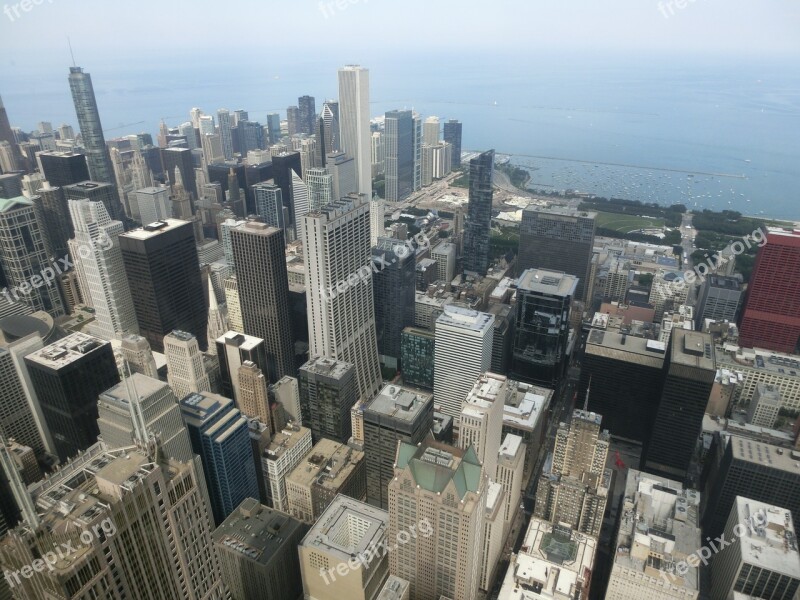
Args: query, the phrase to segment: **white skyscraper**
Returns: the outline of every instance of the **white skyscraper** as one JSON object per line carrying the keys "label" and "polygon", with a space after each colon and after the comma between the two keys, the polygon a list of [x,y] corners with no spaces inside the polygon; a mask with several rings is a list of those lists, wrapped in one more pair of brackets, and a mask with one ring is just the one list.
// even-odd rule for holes
{"label": "white skyscraper", "polygon": [[198,342],[195,336],[189,333],[176,330],[164,336],[164,353],[166,358],[168,382],[179,401],[192,392],[211,391],[210,381],[204,365],[203,355],[200,350]]}
{"label": "white skyscraper", "polygon": [[309,189],[305,182],[292,170],[290,170],[291,176],[291,186],[292,204],[294,211],[294,222],[297,223],[309,212]]}
{"label": "white skyscraper", "polygon": [[312,168],[307,171],[307,182],[309,193],[309,211],[315,211],[328,204],[334,199],[333,192],[333,176],[327,172],[326,168]]}
{"label": "white skyscraper", "polygon": [[341,149],[355,160],[357,187],[358,193],[366,195],[367,199],[371,199],[372,195],[371,162],[371,142],[369,100],[369,73],[368,69],[355,65],[348,65],[338,70],[339,92],[339,110],[341,137]]}
{"label": "white skyscraper", "polygon": [[378,245],[378,237],[384,237],[385,204],[383,200],[377,198],[370,201],[370,244],[372,248]]}
{"label": "white skyscraper", "polygon": [[103,202],[82,199],[69,201],[69,208],[76,236],[69,243],[73,258],[84,275],[87,289],[81,291],[90,298],[95,312],[94,330],[98,336],[109,340],[120,335],[139,332],[131,293],[122,258],[118,237],[124,230],[121,222],[111,220]]}
{"label": "white skyscraper", "polygon": [[372,284],[369,203],[363,195],[352,195],[306,215],[300,223],[306,259],[308,299],[309,357],[321,356],[353,363],[356,367],[360,399],[368,400],[380,389],[381,377],[377,348]]}
{"label": "white skyscraper", "polygon": [[456,306],[447,305],[437,320],[435,331],[434,392],[435,403],[441,407],[441,412],[452,417],[455,425],[459,425],[462,405],[478,377],[490,368],[493,341],[494,315]]}
{"label": "white skyscraper", "polygon": [[436,116],[430,116],[423,122],[423,144],[432,146],[438,144],[439,140],[440,124],[439,118]]}
{"label": "white skyscraper", "polygon": [[477,380],[463,403],[458,444],[464,450],[472,445],[486,473],[492,481],[496,481],[496,470],[502,435],[506,377],[485,372]]}

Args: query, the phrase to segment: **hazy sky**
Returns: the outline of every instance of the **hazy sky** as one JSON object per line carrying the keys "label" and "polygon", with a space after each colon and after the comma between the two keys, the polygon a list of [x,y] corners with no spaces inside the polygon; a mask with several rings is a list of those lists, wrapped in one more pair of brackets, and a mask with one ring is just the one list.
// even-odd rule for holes
{"label": "hazy sky", "polygon": [[800,54],[800,2],[796,0],[527,0],[454,1],[442,0],[344,0],[325,2],[314,0],[211,1],[207,0],[127,0],[27,0],[30,11],[13,2],[6,3],[0,21],[0,88],[4,72],[50,61],[63,65],[67,34],[71,37],[78,64],[90,65],[96,57],[109,60],[156,54],[167,62],[171,53],[196,50],[233,57],[262,52],[265,59],[278,60],[284,54],[313,56],[323,50],[328,57],[368,63],[370,54],[442,48],[465,54],[477,47],[506,50],[622,50],[626,52],[721,53]]}

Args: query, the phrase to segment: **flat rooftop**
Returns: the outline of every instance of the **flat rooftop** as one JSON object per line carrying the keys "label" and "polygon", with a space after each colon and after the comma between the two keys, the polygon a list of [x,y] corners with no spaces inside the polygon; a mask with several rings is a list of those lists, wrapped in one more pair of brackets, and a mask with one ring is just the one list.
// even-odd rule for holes
{"label": "flat rooftop", "polygon": [[364,412],[388,416],[403,421],[412,422],[422,411],[426,404],[432,400],[432,395],[393,384],[389,384],[383,387],[379,393],[366,407]]}
{"label": "flat rooftop", "polygon": [[111,344],[101,339],[78,331],[56,342],[42,348],[26,356],[26,360],[53,369],[58,369],[75,362],[96,349]]}
{"label": "flat rooftop", "polygon": [[553,390],[535,385],[509,380],[509,392],[506,396],[503,420],[504,426],[510,426],[519,429],[533,431],[543,419],[553,395]]}
{"label": "flat rooftop", "polygon": [[311,430],[294,423],[292,423],[276,434],[272,438],[269,446],[265,449],[264,454],[267,460],[277,460],[285,453],[306,438],[311,438]]}
{"label": "flat rooftop", "polygon": [[233,331],[229,331],[216,340],[218,343],[239,348],[240,350],[249,351],[253,350],[264,343],[264,339]]}
{"label": "flat rooftop", "polygon": [[120,234],[119,236],[137,240],[146,240],[151,239],[163,233],[174,230],[190,223],[187,221],[170,218],[144,225],[143,227]]}
{"label": "flat rooftop", "polygon": [[410,583],[403,579],[394,575],[389,575],[388,578],[376,599],[377,600],[403,600],[409,592]]}
{"label": "flat rooftop", "polygon": [[746,532],[740,536],[738,548],[744,563],[757,566],[769,571],[776,572],[796,578],[800,577],[800,557],[797,540],[791,513],[788,509],[742,497],[737,496],[732,510],[736,510],[738,517],[737,522],[746,526]]}
{"label": "flat rooftop", "polygon": [[514,458],[518,453],[521,447],[523,441],[520,436],[513,434],[506,434],[499,450],[499,457]]}
{"label": "flat rooftop", "polygon": [[746,368],[765,371],[777,375],[787,377],[800,377],[800,357],[757,348],[753,349],[726,346],[725,349],[716,351],[716,358],[719,363],[727,366],[733,370],[737,368]]}
{"label": "flat rooftop", "polygon": [[123,404],[129,404],[134,395],[138,401],[157,393],[167,387],[167,383],[147,376],[140,373],[133,373],[130,377],[102,393],[101,397],[106,400]]}
{"label": "flat rooftop", "polygon": [[517,281],[517,286],[519,290],[527,291],[558,296],[574,296],[578,281],[577,277],[562,272],[543,269],[527,269],[522,274]]}
{"label": "flat rooftop", "polygon": [[487,330],[493,327],[494,317],[493,315],[453,305],[444,305],[443,312],[438,318],[436,322],[437,327],[444,326],[480,332]]}
{"label": "flat rooftop", "polygon": [[389,520],[388,512],[340,494],[336,496],[309,531],[301,543],[302,547],[319,550],[328,556],[346,562],[354,555],[365,552],[369,547],[379,547],[386,536]]}
{"label": "flat rooftop", "polygon": [[617,330],[592,329],[589,333],[586,344],[586,354],[603,357],[629,363],[633,363],[658,369],[662,368],[666,354],[666,348],[665,343],[621,333]]}
{"label": "flat rooftop", "polygon": [[735,459],[756,464],[763,467],[768,467],[800,475],[800,452],[782,448],[762,442],[725,432],[721,434],[726,443],[731,445],[731,450]]}
{"label": "flat rooftop", "polygon": [[221,395],[209,392],[194,392],[179,401],[181,412],[185,422],[196,427],[202,427],[202,424],[210,417],[220,411],[233,407],[234,401]]}
{"label": "flat rooftop", "polygon": [[533,204],[529,204],[522,212],[539,213],[545,215],[552,215],[565,216],[590,219],[596,219],[598,212],[579,210],[564,206],[551,206],[547,208]]}
{"label": "flat rooftop", "polygon": [[322,487],[334,490],[338,490],[364,458],[364,453],[346,445],[323,437],[286,477],[286,481],[308,487],[315,482]]}
{"label": "flat rooftop", "polygon": [[338,379],[346,375],[349,371],[354,370],[354,365],[350,363],[320,356],[318,356],[311,359],[301,367],[301,370],[318,375],[322,375],[336,379]]}
{"label": "flat rooftop", "polygon": [[670,358],[672,364],[678,364],[706,370],[716,370],[715,353],[713,339],[710,334],[680,329],[673,329],[671,335],[671,342],[672,350]]}

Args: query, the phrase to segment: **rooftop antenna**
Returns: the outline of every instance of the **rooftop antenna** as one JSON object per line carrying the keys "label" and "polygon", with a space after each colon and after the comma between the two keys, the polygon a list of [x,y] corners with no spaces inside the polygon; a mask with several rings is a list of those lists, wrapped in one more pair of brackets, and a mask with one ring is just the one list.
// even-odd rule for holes
{"label": "rooftop antenna", "polygon": [[591,378],[592,376],[590,375],[589,383],[588,383],[587,387],[585,400],[583,408],[584,412],[588,412],[588,407],[589,395],[591,383]]}
{"label": "rooftop antenna", "polygon": [[69,36],[67,36],[70,52],[73,64],[73,67],[77,67],[76,61],[75,60],[74,55]]}

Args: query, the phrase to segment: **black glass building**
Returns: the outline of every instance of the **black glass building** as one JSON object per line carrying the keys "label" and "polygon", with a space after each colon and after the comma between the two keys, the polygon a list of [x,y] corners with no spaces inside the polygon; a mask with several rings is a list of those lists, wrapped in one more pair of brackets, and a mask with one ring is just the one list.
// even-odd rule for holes
{"label": "black glass building", "polygon": [[463,256],[464,271],[476,273],[484,277],[488,271],[493,190],[494,150],[489,150],[470,160],[469,175],[469,197],[468,210],[465,225]]}

